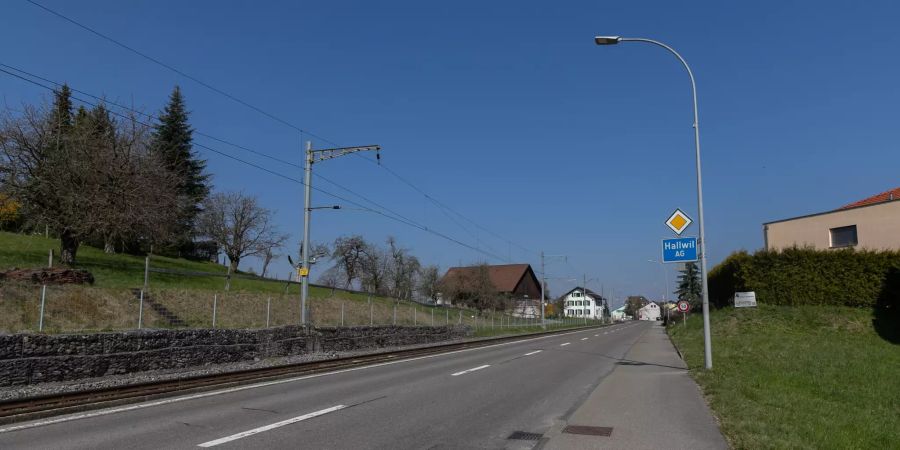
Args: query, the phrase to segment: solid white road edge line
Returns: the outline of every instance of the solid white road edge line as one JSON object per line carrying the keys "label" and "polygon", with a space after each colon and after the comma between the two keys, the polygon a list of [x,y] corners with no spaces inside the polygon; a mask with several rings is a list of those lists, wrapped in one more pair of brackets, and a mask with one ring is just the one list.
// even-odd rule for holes
{"label": "solid white road edge line", "polygon": [[542,350],[537,350],[535,351],[534,351],[524,354],[524,356],[529,356],[542,352]]}
{"label": "solid white road edge line", "polygon": [[457,376],[472,372],[483,369],[491,366],[489,365],[484,365],[473,368],[454,373],[450,376]]}
{"label": "solid white road edge line", "polygon": [[346,405],[339,405],[321,410],[278,422],[239,433],[203,443],[197,445],[200,447],[211,447],[243,438],[249,436],[267,431],[287,425],[295,423],[333,412],[346,408]]}
{"label": "solid white road edge line", "polygon": [[581,332],[585,330],[578,330],[570,332],[544,336],[460,350],[386,362],[365,366],[356,367],[334,371],[260,383],[195,394],[144,403],[140,403],[129,406],[98,410],[93,412],[66,416],[4,428],[0,428],[0,434],[15,431],[59,423],[90,418],[158,406],[201,398],[216,396],[251,389],[299,381],[384,366],[432,358],[459,353],[496,347],[562,336]]}

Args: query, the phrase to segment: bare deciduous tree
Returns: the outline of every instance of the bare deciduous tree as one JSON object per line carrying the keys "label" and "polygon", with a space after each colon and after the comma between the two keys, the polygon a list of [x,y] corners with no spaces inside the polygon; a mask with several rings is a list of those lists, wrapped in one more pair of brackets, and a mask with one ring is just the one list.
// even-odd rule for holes
{"label": "bare deciduous tree", "polygon": [[432,302],[436,302],[437,298],[437,294],[440,290],[439,285],[440,279],[439,268],[435,265],[429,265],[420,268],[418,276],[418,290],[426,299]]}
{"label": "bare deciduous tree", "polygon": [[81,240],[97,235],[108,242],[126,236],[133,236],[165,238],[171,221],[170,215],[177,205],[171,176],[149,150],[147,129],[132,116],[119,121],[112,120],[102,104],[90,112],[82,108],[73,116],[69,90],[64,86],[56,95],[54,105],[39,107],[25,106],[23,112],[15,117],[8,110],[0,119],[0,184],[22,202],[23,213],[34,225],[45,224],[60,234],[60,261],[69,264],[74,263]]}
{"label": "bare deciduous tree", "polygon": [[278,233],[271,222],[273,212],[260,206],[256,197],[237,192],[230,193],[216,193],[207,198],[203,205],[203,211],[198,221],[198,232],[217,243],[229,259],[232,271],[237,271],[240,261],[245,257],[264,254],[267,249],[274,249],[282,246],[287,237]]}
{"label": "bare deciduous tree", "polygon": [[345,287],[350,288],[354,280],[360,277],[364,260],[371,248],[362,236],[354,235],[355,236],[340,237],[335,240],[332,248],[331,257],[340,268],[345,280]]}

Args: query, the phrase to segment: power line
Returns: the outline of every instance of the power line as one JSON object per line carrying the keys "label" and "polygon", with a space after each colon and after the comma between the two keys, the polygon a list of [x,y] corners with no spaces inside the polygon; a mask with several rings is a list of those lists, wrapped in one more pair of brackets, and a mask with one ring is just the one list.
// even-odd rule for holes
{"label": "power line", "polygon": [[331,142],[282,118],[279,117],[212,85],[173,66],[136,49],[126,44],[58,12],[32,0],[25,0],[51,14],[52,14],[124,49],[171,71],[246,107],[282,124],[326,142]]}
{"label": "power line", "polygon": [[[295,163],[266,154],[209,134],[194,129],[194,134],[252,153],[280,163],[284,164],[297,168],[302,168],[300,165]],[[92,98],[105,104],[112,105],[145,117],[151,120],[157,120],[158,116],[153,114],[149,114],[131,107],[114,102],[107,99],[69,86],[72,91]],[[61,88],[64,84],[27,71],[23,69],[0,62],[0,66],[54,85]],[[4,70],[8,75],[10,73]]]}
{"label": "power line", "polygon": [[[175,67],[78,21],[33,0],[25,0],[29,3],[57,17],[145,59],[192,81],[239,104],[293,129],[340,148],[340,145],[260,108]],[[512,241],[482,226],[473,220],[439,201],[388,167],[383,165],[381,167],[398,179],[424,196],[435,205],[457,215],[483,231],[508,244],[513,245],[531,254],[539,253]],[[357,154],[357,156],[374,163],[370,158]],[[279,160],[281,162],[297,167],[297,164]],[[236,144],[220,141],[228,145],[233,145],[239,148]],[[260,155],[269,158],[273,158],[266,155]]]}
{"label": "power line", "polygon": [[[457,244],[461,246],[501,261],[503,258],[466,243],[443,233],[439,232],[396,213],[383,207],[388,213],[370,208],[353,200],[311,185],[311,189],[334,198],[395,221],[421,230]],[[234,156],[203,144],[194,142],[194,145],[233,160],[286,180],[302,185],[307,184],[303,181]],[[9,75],[53,92],[58,92],[55,88],[30,79],[0,67],[0,71]],[[152,125],[113,110],[107,109],[109,113],[127,120],[132,120],[141,125],[152,128]],[[83,104],[96,108],[99,104],[73,95],[71,98]],[[325,180],[358,196],[363,197],[330,180]],[[129,108],[121,107],[134,113],[135,111]],[[370,202],[377,205],[374,201],[366,199]]]}

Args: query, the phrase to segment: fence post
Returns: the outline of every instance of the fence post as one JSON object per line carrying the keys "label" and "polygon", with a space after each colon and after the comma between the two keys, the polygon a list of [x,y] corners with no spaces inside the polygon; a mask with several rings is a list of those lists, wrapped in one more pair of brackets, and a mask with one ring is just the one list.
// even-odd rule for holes
{"label": "fence post", "polygon": [[271,301],[271,297],[268,297],[267,300],[266,319],[266,327],[268,328],[270,325],[270,311]]}
{"label": "fence post", "polygon": [[393,305],[393,314],[392,325],[396,326],[396,320],[397,306],[395,302]]}
{"label": "fence post", "polygon": [[417,309],[414,305],[413,307],[414,313],[414,326],[417,326]]}
{"label": "fence post", "polygon": [[461,325],[462,323],[461,310],[459,310],[458,324]]}
{"label": "fence post", "polygon": [[373,326],[373,305],[371,302],[371,298],[369,302],[370,312],[370,326]]}
{"label": "fence post", "polygon": [[341,309],[340,324],[342,328],[344,325],[344,310],[345,304],[342,300],[341,305]]}
{"label": "fence post", "polygon": [[39,317],[39,332],[42,332],[43,328],[44,316],[45,305],[46,289],[46,285],[42,285],[41,298],[40,312]]}
{"label": "fence post", "polygon": [[445,326],[449,326],[449,309],[445,309],[445,313],[446,319]]}
{"label": "fence post", "polygon": [[142,329],[142,316],[143,308],[144,296],[144,292],[142,289],[140,292],[139,307],[138,328],[138,329]]}
{"label": "fence post", "polygon": [[431,311],[431,326],[434,327],[434,308],[432,308]]}
{"label": "fence post", "polygon": [[148,255],[145,259],[144,281],[144,286],[143,290],[147,292],[149,285],[149,274],[150,260],[150,256]]}
{"label": "fence post", "polygon": [[52,268],[53,264],[53,253],[54,253],[53,249],[50,249],[49,252],[48,268]]}
{"label": "fence post", "polygon": [[216,327],[217,304],[217,294],[214,294],[214,299],[212,315],[212,328],[215,329]]}
{"label": "fence post", "polygon": [[231,272],[231,265],[229,264],[226,275],[225,284],[225,291],[229,291],[230,286]]}

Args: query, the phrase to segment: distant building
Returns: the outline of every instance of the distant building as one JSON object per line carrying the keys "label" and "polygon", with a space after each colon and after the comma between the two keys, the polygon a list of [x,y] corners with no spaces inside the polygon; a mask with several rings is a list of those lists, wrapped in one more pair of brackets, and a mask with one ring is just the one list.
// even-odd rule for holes
{"label": "distant building", "polygon": [[[487,275],[497,294],[503,295],[513,300],[540,299],[541,295],[540,283],[529,264],[511,264],[507,265],[495,265],[460,267],[450,267],[439,283],[445,286],[452,284],[460,290],[465,290],[466,286],[475,282],[479,276],[479,272],[484,266],[487,271]],[[439,304],[449,305],[454,299],[449,299],[445,293],[441,298]]]}
{"label": "distant building", "polygon": [[626,314],[626,305],[623,305],[618,308],[612,311],[610,315],[613,321],[623,321],[631,318]]}
{"label": "distant building", "polygon": [[765,248],[771,250],[778,250],[794,246],[802,247],[809,246],[822,250],[853,247],[861,249],[880,250],[900,250],[900,188],[896,188],[847,205],[835,210],[765,223],[764,228]]}
{"label": "distant building", "polygon": [[646,305],[638,310],[638,320],[659,320],[661,316],[660,313],[660,307],[655,303],[650,302]]}
{"label": "distant building", "polygon": [[520,300],[514,301],[513,309],[511,314],[515,317],[530,318],[541,318],[540,309],[540,299],[537,300]]}
{"label": "distant building", "polygon": [[595,319],[602,319],[604,316],[604,298],[598,294],[588,289],[577,287],[564,294],[561,298],[564,308],[564,316],[571,317]]}

